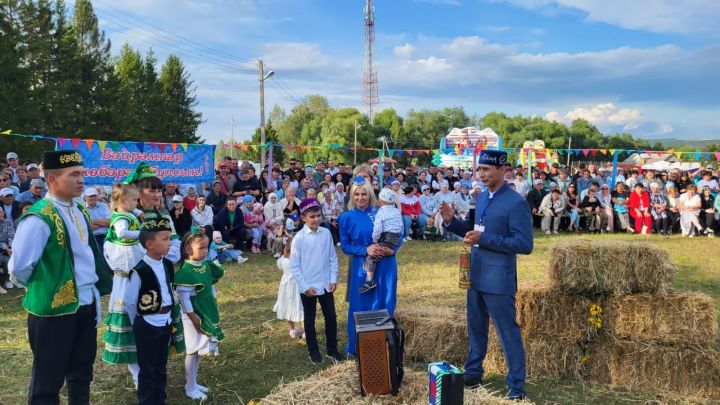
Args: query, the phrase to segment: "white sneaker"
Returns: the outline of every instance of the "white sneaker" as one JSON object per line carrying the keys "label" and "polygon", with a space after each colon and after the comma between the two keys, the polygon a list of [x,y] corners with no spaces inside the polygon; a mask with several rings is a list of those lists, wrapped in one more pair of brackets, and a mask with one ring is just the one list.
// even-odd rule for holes
{"label": "white sneaker", "polygon": [[406,236],[405,241],[412,241],[412,238],[411,237],[407,237]]}
{"label": "white sneaker", "polygon": [[337,247],[341,247],[341,243],[339,241],[336,245]]}
{"label": "white sneaker", "polygon": [[279,258],[281,255],[279,253],[275,253],[273,256],[276,258]]}
{"label": "white sneaker", "polygon": [[547,230],[546,232],[545,230],[545,235],[550,235],[551,233],[551,231]]}
{"label": "white sneaker", "polygon": [[7,292],[4,288],[0,287],[0,295],[6,294]]}
{"label": "white sneaker", "polygon": [[207,394],[210,390],[209,388],[199,384],[197,384],[197,388],[203,393]]}
{"label": "white sneaker", "polygon": [[689,236],[689,238],[692,238],[696,235],[694,233],[690,233]]}
{"label": "white sneaker", "polygon": [[4,288],[7,289],[11,289],[15,288],[15,285],[9,280],[4,283]]}
{"label": "white sneaker", "polygon": [[558,235],[559,233],[556,229],[555,231],[554,229],[553,234]]}
{"label": "white sneaker", "polygon": [[238,264],[242,264],[246,262],[248,259],[248,258],[241,256],[239,258],[238,256],[237,262]]}
{"label": "white sneaker", "polygon": [[192,389],[194,390],[188,390],[187,387],[185,391],[187,397],[194,400],[202,400],[200,401],[207,399],[207,396],[198,388]]}
{"label": "white sneaker", "polygon": [[222,266],[221,265],[220,261],[216,259],[217,260],[213,260],[213,263],[218,266]]}

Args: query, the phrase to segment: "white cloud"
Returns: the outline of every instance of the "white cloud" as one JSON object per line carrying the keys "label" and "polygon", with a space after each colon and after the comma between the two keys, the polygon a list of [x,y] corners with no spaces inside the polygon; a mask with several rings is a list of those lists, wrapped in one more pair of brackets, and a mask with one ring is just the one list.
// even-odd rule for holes
{"label": "white cloud", "polygon": [[638,109],[624,108],[619,109],[612,103],[603,103],[590,107],[577,107],[569,111],[563,115],[556,111],[548,112],[545,116],[546,119],[553,121],[568,123],[578,119],[583,119],[597,126],[604,127],[616,127],[621,126],[626,131],[638,128],[646,121]]}
{"label": "white cloud", "polygon": [[505,32],[510,30],[512,28],[509,26],[488,26],[483,28],[487,29],[488,31],[495,32]]}
{"label": "white cloud", "polygon": [[533,28],[528,30],[529,34],[533,35],[534,36],[541,36],[543,35],[548,31],[544,28]]}
{"label": "white cloud", "polygon": [[282,69],[286,71],[315,69],[328,66],[331,60],[329,56],[320,51],[320,46],[316,44],[296,42],[288,42],[284,43],[269,43],[264,45],[264,54],[261,58],[276,69]]}
{"label": "white cloud", "polygon": [[720,2],[716,0],[635,0],[631,1],[619,0],[606,0],[602,1],[592,0],[487,0],[498,3],[510,3],[526,9],[548,12],[555,12],[559,9],[566,9],[577,10],[585,13],[588,21],[600,22],[618,26],[628,29],[639,29],[657,32],[690,33],[699,32],[718,32],[718,19],[720,19]]}
{"label": "white cloud", "polygon": [[397,56],[404,59],[407,59],[411,57],[413,52],[416,48],[414,46],[408,43],[405,44],[401,46],[397,46],[393,48],[393,53]]}

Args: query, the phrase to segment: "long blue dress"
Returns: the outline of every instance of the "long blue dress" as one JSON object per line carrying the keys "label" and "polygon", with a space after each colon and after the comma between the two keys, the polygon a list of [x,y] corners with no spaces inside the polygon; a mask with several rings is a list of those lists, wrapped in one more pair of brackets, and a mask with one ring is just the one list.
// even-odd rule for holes
{"label": "long blue dress", "polygon": [[[340,241],[343,252],[351,257],[351,268],[348,283],[349,295],[348,324],[348,344],[345,351],[352,355],[356,355],[356,340],[353,313],[357,311],[363,311],[387,309],[390,315],[394,314],[397,301],[397,265],[396,256],[386,257],[377,263],[374,275],[377,287],[370,291],[362,294],[358,291],[365,280],[366,274],[363,267],[368,247],[373,244],[372,236],[373,222],[377,208],[372,206],[364,210],[356,208],[342,214],[339,218]],[[402,245],[402,241],[397,246],[396,251]]]}

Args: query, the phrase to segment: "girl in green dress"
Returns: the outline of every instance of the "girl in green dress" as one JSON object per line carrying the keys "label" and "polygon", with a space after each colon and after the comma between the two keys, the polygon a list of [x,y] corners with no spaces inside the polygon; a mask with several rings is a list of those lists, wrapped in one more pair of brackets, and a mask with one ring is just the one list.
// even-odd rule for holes
{"label": "girl in green dress", "polygon": [[197,376],[201,355],[219,355],[218,343],[225,338],[222,331],[216,296],[216,291],[214,286],[223,275],[223,269],[212,262],[207,260],[209,240],[202,227],[193,227],[191,231],[182,238],[181,249],[184,261],[175,276],[176,289],[179,295],[183,312],[182,319],[185,336],[186,354],[185,366],[186,378],[185,390],[188,397],[192,399],[206,399],[209,388],[197,384]]}

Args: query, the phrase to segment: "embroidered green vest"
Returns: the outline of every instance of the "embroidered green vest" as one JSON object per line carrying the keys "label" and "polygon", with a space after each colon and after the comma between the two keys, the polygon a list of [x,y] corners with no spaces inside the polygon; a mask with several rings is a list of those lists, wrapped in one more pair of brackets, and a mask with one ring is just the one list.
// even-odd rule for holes
{"label": "embroidered green vest", "polygon": [[129,213],[113,212],[109,223],[107,235],[105,241],[108,242],[123,246],[131,246],[139,243],[139,239],[124,239],[117,234],[114,228],[114,224],[121,220],[127,220],[129,225],[128,229],[131,231],[140,231],[140,224],[135,216]]}
{"label": "embroidered green vest", "polygon": [[[50,234],[42,254],[27,284],[27,292],[23,300],[23,306],[29,313],[39,316],[57,316],[75,313],[79,306],[78,292],[73,270],[74,262],[70,240],[64,221],[52,202],[47,199],[42,199],[29,208],[28,212],[19,218],[20,222],[32,214],[43,220],[50,227]],[[112,289],[112,273],[105,262],[94,237],[90,233],[89,242],[95,261],[95,269],[99,281],[95,284],[101,295],[108,295]],[[83,214],[88,230],[91,229],[89,213],[83,205],[76,204]]]}
{"label": "embroidered green vest", "polygon": [[220,320],[217,302],[212,292],[212,286],[223,276],[224,272],[222,268],[209,261],[204,261],[198,265],[187,262],[184,263],[175,275],[175,285],[180,286],[191,286],[195,288],[197,294],[190,298],[194,311],[199,317],[201,321],[201,329],[208,334],[214,336],[219,340],[223,340],[224,336],[221,325]]}

